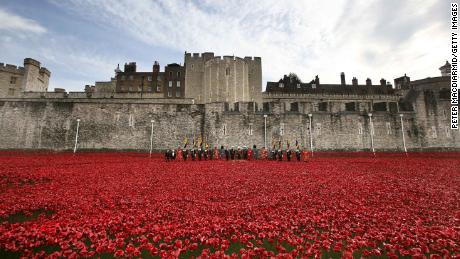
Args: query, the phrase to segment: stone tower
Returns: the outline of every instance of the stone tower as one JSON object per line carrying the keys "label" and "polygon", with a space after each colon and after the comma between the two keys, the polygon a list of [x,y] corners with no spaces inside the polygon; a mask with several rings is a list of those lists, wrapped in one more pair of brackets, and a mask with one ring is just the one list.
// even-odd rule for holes
{"label": "stone tower", "polygon": [[451,74],[451,65],[447,60],[446,63],[438,69],[441,71],[441,75],[444,76],[450,76]]}
{"label": "stone tower", "polygon": [[214,53],[207,52],[202,54],[194,53],[185,53],[185,65],[186,69],[185,90],[185,97],[195,99],[195,103],[226,102],[234,103],[237,102],[249,102],[253,101],[261,103],[262,81],[261,59],[257,57],[254,58],[250,57],[241,58],[232,56],[214,56]]}
{"label": "stone tower", "polygon": [[24,76],[22,82],[22,92],[46,92],[48,89],[50,75],[50,71],[44,67],[40,67],[40,62],[31,58],[25,58],[24,61]]}

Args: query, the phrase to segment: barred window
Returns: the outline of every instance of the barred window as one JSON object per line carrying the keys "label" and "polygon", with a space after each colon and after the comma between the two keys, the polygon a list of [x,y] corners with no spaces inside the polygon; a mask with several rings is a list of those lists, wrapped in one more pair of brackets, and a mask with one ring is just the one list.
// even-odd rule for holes
{"label": "barred window", "polygon": [[280,135],[283,136],[285,132],[285,124],[284,123],[280,123]]}

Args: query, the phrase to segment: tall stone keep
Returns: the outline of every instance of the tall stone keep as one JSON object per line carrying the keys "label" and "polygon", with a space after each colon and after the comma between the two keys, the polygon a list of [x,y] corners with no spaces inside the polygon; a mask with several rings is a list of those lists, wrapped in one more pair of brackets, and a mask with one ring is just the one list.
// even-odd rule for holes
{"label": "tall stone keep", "polygon": [[196,103],[227,102],[231,103],[242,102],[261,102],[262,78],[261,59],[258,57],[248,57],[242,58],[231,56],[214,56],[214,53],[207,52],[202,54],[194,53],[185,53],[185,65],[186,69],[185,90],[185,96],[194,99]]}
{"label": "tall stone keep", "polygon": [[24,77],[22,81],[22,90],[25,92],[46,92],[48,89],[50,75],[50,71],[44,67],[40,67],[40,62],[36,60],[27,57],[24,61]]}

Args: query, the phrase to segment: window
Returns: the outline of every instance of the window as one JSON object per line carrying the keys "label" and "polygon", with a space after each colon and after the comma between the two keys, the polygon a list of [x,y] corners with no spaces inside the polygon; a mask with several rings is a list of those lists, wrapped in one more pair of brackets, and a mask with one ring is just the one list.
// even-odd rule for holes
{"label": "window", "polygon": [[169,90],[168,93],[168,97],[172,97],[172,94]]}
{"label": "window", "polygon": [[356,103],[354,102],[348,102],[350,103],[345,103],[345,110],[348,111],[356,111]]}
{"label": "window", "polygon": [[152,87],[148,87],[147,90],[148,92],[152,92],[153,88],[152,90]]}
{"label": "window", "polygon": [[191,66],[192,70],[194,68],[194,64],[192,64]]}
{"label": "window", "polygon": [[321,123],[316,123],[315,128],[316,135],[319,135],[317,136],[321,135]]}
{"label": "window", "polygon": [[222,131],[222,132],[224,136],[227,135],[227,128],[226,124],[223,124]]}
{"label": "window", "polygon": [[300,89],[301,87],[300,83],[297,83],[297,88]]}
{"label": "window", "polygon": [[156,91],[159,92],[161,92],[161,86],[159,85],[157,85]]}
{"label": "window", "polygon": [[126,76],[124,75],[122,75],[121,78],[121,80],[124,80],[122,81],[126,80]]}
{"label": "window", "polygon": [[363,130],[362,125],[361,123],[358,123],[358,134],[361,135],[363,134]]}
{"label": "window", "polygon": [[280,135],[283,136],[285,132],[285,130],[284,125],[285,127],[284,123],[280,123]]}
{"label": "window", "polygon": [[176,84],[179,89],[181,85],[180,86],[180,81],[176,81],[178,82]]}
{"label": "window", "polygon": [[180,78],[181,72],[179,72],[181,71],[177,72],[177,77]]}
{"label": "window", "polygon": [[279,88],[284,88],[284,83],[279,83]]}
{"label": "window", "polygon": [[131,114],[129,115],[129,119],[128,123],[130,127],[134,127],[135,123],[133,114]]}
{"label": "window", "polygon": [[391,135],[392,133],[391,123],[390,122],[386,122],[386,127],[387,135]]}
{"label": "window", "polygon": [[312,84],[312,89],[316,89],[316,84]]}
{"label": "window", "polygon": [[15,89],[13,88],[9,88],[8,90],[8,94],[9,96],[13,96],[15,92]]}
{"label": "window", "polygon": [[172,81],[169,81],[168,83],[169,87],[172,87]]}
{"label": "window", "polygon": [[157,77],[157,81],[161,81],[161,76],[159,74]]}
{"label": "window", "polygon": [[431,134],[433,139],[436,139],[437,137],[436,127],[434,126],[432,126],[431,130]]}
{"label": "window", "polygon": [[171,78],[173,74],[170,70],[169,75],[170,79]]}
{"label": "window", "polygon": [[129,78],[129,80],[133,80],[133,75],[130,75]]}
{"label": "window", "polygon": [[328,103],[326,102],[322,102],[318,104],[318,110],[321,111],[326,112],[328,109]]}
{"label": "window", "polygon": [[12,76],[10,79],[10,84],[16,84],[17,77]]}
{"label": "window", "polygon": [[227,67],[226,70],[226,76],[229,76],[230,74],[230,68]]}
{"label": "window", "polygon": [[152,81],[152,76],[148,76],[148,81]]}
{"label": "window", "polygon": [[251,123],[249,123],[249,126],[248,133],[251,137],[253,134],[253,127],[252,129],[253,124]]}
{"label": "window", "polygon": [[176,91],[176,97],[180,97],[181,96],[180,91]]}

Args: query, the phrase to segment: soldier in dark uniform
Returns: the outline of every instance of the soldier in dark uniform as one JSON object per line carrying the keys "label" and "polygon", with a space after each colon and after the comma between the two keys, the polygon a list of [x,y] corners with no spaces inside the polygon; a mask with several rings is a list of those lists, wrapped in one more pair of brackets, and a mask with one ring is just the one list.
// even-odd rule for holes
{"label": "soldier in dark uniform", "polygon": [[277,152],[275,147],[274,145],[270,152],[271,156],[270,154],[270,160],[276,160],[277,154]]}
{"label": "soldier in dark uniform", "polygon": [[246,160],[248,160],[248,150],[246,146],[244,146],[242,151],[243,155],[243,159]]}
{"label": "soldier in dark uniform", "polygon": [[220,152],[220,159],[222,159],[223,160],[226,155],[226,148],[225,150],[223,145],[221,145]]}
{"label": "soldier in dark uniform", "polygon": [[233,145],[230,150],[230,156],[231,160],[234,160],[235,158],[235,151],[233,147]]}
{"label": "soldier in dark uniform", "polygon": [[277,153],[278,153],[278,161],[283,161],[283,153],[282,149],[279,149]]}
{"label": "soldier in dark uniform", "polygon": [[291,151],[292,150],[288,149],[286,151],[286,157],[288,162],[290,162],[291,158]]}
{"label": "soldier in dark uniform", "polygon": [[252,149],[253,153],[253,158],[254,160],[258,160],[259,158],[259,153],[257,148],[256,145],[253,145],[253,151]]}
{"label": "soldier in dark uniform", "polygon": [[197,154],[198,156],[198,160],[201,161],[202,159],[202,151],[201,146],[198,150]]}
{"label": "soldier in dark uniform", "polygon": [[228,146],[226,147],[224,153],[225,151],[225,157],[227,161],[230,159],[230,151],[228,150]]}
{"label": "soldier in dark uniform", "polygon": [[301,159],[301,152],[299,144],[297,140],[296,141],[296,149],[295,153],[297,161],[299,162]]}
{"label": "soldier in dark uniform", "polygon": [[242,153],[240,148],[238,145],[237,152],[237,159],[240,160],[242,156]]}
{"label": "soldier in dark uniform", "polygon": [[166,150],[164,154],[165,158],[165,161],[169,161],[169,150],[170,149]]}
{"label": "soldier in dark uniform", "polygon": [[188,149],[184,148],[183,151],[182,156],[183,154],[183,161],[186,161],[187,159],[188,153]]}
{"label": "soldier in dark uniform", "polygon": [[195,161],[196,157],[196,149],[194,148],[192,148],[191,153],[191,157],[192,161]]}

